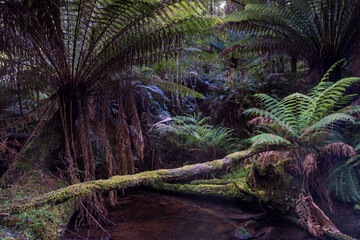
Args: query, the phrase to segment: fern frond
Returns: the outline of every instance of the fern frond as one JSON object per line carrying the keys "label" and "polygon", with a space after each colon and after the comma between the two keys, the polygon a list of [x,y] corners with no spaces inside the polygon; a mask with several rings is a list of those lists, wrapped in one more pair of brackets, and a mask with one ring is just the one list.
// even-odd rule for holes
{"label": "fern frond", "polygon": [[249,138],[249,140],[253,147],[260,146],[282,145],[291,145],[291,143],[287,140],[279,136],[273,134],[263,133]]}
{"label": "fern frond", "polygon": [[278,118],[270,112],[268,112],[268,111],[255,108],[250,108],[243,112],[243,114],[247,115],[254,115],[263,117],[267,118],[272,119],[273,123],[274,123],[281,129],[286,132],[290,134],[291,136],[296,137],[298,133],[297,130],[288,125],[287,124],[287,123]]}
{"label": "fern frond", "polygon": [[360,202],[360,190],[359,179],[356,173],[354,166],[349,163],[354,161],[359,164],[359,157],[354,157],[349,160],[342,162],[335,167],[326,179],[328,191],[334,191],[336,196],[344,202]]}
{"label": "fern frond", "polygon": [[151,78],[149,81],[154,84],[156,85],[163,90],[166,91],[173,93],[180,93],[182,96],[187,97],[199,98],[203,99],[204,97],[202,94],[192,89],[177,83],[168,81],[164,81],[157,78]]}
{"label": "fern frond", "polygon": [[344,122],[351,123],[355,121],[355,119],[354,117],[347,114],[341,113],[336,113],[329,115],[316,122],[306,129],[302,135],[301,134],[300,138],[303,138],[309,134],[322,130],[326,129],[331,126],[340,122]]}
{"label": "fern frond", "polygon": [[344,63],[345,59],[342,59],[338,61],[333,64],[327,71],[324,75],[321,80],[321,82],[325,82],[325,81],[329,80],[330,75],[332,71],[342,63]]}
{"label": "fern frond", "polygon": [[324,75],[323,81],[327,80],[331,71],[343,61],[338,59],[347,58],[351,53],[352,45],[348,39],[355,39],[356,31],[352,26],[358,25],[358,19],[359,9],[352,7],[351,1],[338,1],[335,5],[333,0],[314,1],[300,0],[289,0],[287,1],[277,0],[271,1],[244,1],[247,3],[243,11],[236,12],[226,18],[226,23],[224,27],[236,31],[247,31],[252,37],[252,41],[247,44],[242,43],[238,45],[239,47],[234,46],[228,51],[236,50],[261,52],[282,53],[303,58],[312,70],[317,70],[321,75],[333,65],[333,67]]}
{"label": "fern frond", "polygon": [[311,114],[309,117],[308,112],[309,106],[313,103],[313,99],[303,94],[297,93],[295,93],[288,96],[281,100],[282,104],[285,106],[284,111],[284,116],[286,120],[287,124],[298,130],[299,132],[309,125],[309,120],[311,116]]}
{"label": "fern frond", "polygon": [[343,142],[334,142],[324,146],[321,150],[321,154],[326,155],[324,154],[329,154],[334,155],[340,157],[350,157],[355,155],[356,154],[354,148],[351,146]]}
{"label": "fern frond", "polygon": [[351,86],[360,80],[360,78],[352,77],[350,78],[344,78],[338,81],[327,88],[323,91],[318,96],[315,100],[318,111],[317,115],[320,116],[324,115],[328,113],[333,110],[334,106],[339,102],[341,98],[345,96],[345,92],[347,88]]}

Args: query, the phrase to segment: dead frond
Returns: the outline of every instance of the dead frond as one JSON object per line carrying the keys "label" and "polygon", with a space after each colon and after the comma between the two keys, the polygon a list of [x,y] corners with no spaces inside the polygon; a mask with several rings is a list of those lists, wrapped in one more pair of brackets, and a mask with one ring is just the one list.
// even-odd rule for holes
{"label": "dead frond", "polygon": [[274,121],[270,118],[262,117],[257,117],[247,122],[251,125],[252,125],[256,126],[266,124],[272,123]]}
{"label": "dead frond", "polygon": [[317,170],[317,156],[314,152],[307,154],[304,159],[302,163],[302,167],[304,172],[307,177],[309,177],[310,174]]}
{"label": "dead frond", "polygon": [[315,217],[313,216],[312,207],[311,209],[312,203],[312,198],[309,196],[305,196],[302,192],[296,202],[296,211],[299,217],[298,222],[298,223],[312,235],[316,237],[321,237],[322,235],[321,227],[320,223],[317,222]]}
{"label": "dead frond", "polygon": [[343,157],[350,157],[355,155],[356,154],[354,148],[351,146],[343,142],[335,142],[325,145],[321,150],[321,155],[325,157],[328,157],[329,155],[333,155],[340,158]]}
{"label": "dead frond", "polygon": [[269,151],[265,152],[258,154],[257,159],[260,164],[260,168],[263,169],[265,169],[271,162],[275,163],[283,159],[283,155],[281,152],[277,151]]}

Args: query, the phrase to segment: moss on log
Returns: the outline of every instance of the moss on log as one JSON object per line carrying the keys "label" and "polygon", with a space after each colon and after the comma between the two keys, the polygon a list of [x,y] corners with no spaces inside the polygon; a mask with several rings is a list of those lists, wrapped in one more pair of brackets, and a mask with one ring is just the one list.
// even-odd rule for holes
{"label": "moss on log", "polygon": [[204,184],[195,184],[197,185],[189,184],[172,184],[161,182],[163,183],[156,183],[151,186],[156,190],[165,191],[175,193],[190,194],[203,196],[214,197],[224,199],[240,199],[247,202],[258,201],[258,193],[252,191],[248,189],[244,189],[239,186],[237,182],[229,183],[224,185]]}

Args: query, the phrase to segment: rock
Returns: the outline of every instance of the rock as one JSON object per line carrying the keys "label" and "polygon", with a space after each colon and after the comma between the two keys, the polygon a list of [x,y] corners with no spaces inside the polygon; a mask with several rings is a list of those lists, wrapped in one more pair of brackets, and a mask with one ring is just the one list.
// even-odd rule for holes
{"label": "rock", "polygon": [[243,227],[239,227],[235,229],[234,233],[235,239],[239,239],[244,240],[251,239],[253,238],[251,234]]}

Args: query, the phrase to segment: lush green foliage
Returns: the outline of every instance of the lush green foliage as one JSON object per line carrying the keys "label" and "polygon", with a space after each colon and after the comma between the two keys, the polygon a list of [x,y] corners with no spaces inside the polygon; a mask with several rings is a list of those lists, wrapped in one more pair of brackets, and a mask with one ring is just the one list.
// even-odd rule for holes
{"label": "lush green foliage", "polygon": [[195,115],[177,116],[173,118],[168,118],[167,121],[172,121],[171,124],[160,123],[155,125],[155,129],[161,141],[165,140],[177,146],[178,148],[183,149],[189,152],[195,152],[200,151],[206,153],[213,153],[215,158],[218,152],[223,153],[231,143],[232,130],[228,128],[218,126],[215,127],[206,123],[211,119],[207,117],[202,118],[201,113]]}

